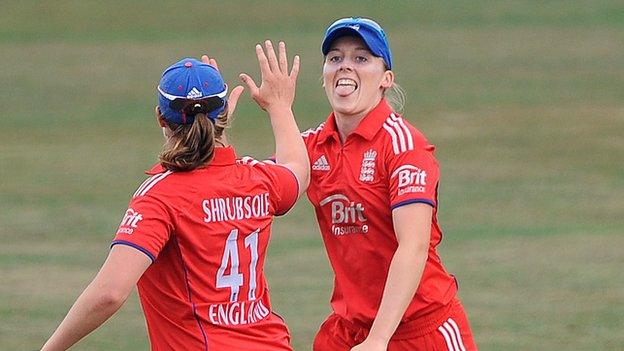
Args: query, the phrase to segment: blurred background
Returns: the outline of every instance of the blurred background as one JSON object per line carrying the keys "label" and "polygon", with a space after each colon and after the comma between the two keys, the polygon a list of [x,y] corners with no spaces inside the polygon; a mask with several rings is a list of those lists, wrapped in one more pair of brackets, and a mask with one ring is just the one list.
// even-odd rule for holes
{"label": "blurred background", "polygon": [[[447,269],[458,276],[461,295],[481,350],[624,350],[624,49],[624,3],[620,1],[278,1],[268,2],[220,1],[1,1],[0,39],[0,350],[36,349],[42,345],[102,263],[131,194],[144,178],[143,171],[156,161],[163,137],[153,118],[157,83],[164,68],[184,56],[217,56],[222,73],[233,88],[241,71],[259,76],[253,45],[267,39],[286,41],[289,53],[303,57],[295,110],[301,129],[317,126],[330,112],[320,81],[322,60],[320,44],[325,28],[336,18],[354,15],[375,18],[386,30],[392,47],[397,81],[406,90],[405,116],[435,144],[442,172],[439,217],[445,236],[439,250]],[[284,316],[291,329],[295,350],[309,350],[316,330],[329,311],[332,276],[311,208],[304,198],[290,214],[277,220],[266,266],[275,310]],[[144,321],[135,293],[118,314],[76,346],[75,350],[147,350],[148,346]],[[239,154],[262,158],[272,153],[273,141],[265,114],[244,94],[230,136]]]}

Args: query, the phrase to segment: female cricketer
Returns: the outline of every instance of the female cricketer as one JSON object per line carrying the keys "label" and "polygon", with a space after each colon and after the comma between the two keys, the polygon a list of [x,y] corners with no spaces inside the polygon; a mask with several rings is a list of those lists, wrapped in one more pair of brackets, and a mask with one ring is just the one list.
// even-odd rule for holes
{"label": "female cricketer", "polygon": [[333,111],[319,127],[303,133],[311,164],[311,179],[307,194],[314,207],[329,259],[335,275],[331,305],[333,312],[320,327],[313,346],[315,351],[366,350],[442,350],[461,351],[476,350],[467,317],[457,295],[456,279],[445,270],[436,251],[442,235],[437,220],[439,167],[434,156],[434,148],[418,130],[392,109],[384,95],[395,87],[391,51],[384,31],[375,21],[362,18],[343,18],[329,25],[322,43],[323,63],[323,86]]}
{"label": "female cricketer", "polygon": [[286,213],[308,185],[309,165],[305,147],[291,109],[299,67],[299,57],[295,58],[289,73],[285,45],[280,42],[277,56],[271,42],[267,41],[264,49],[258,44],[256,51],[262,74],[262,83],[259,88],[247,74],[240,74],[254,99],[269,115],[276,143],[276,164],[263,163],[248,158],[238,159],[232,146],[228,145],[224,132],[243,87],[234,88],[226,104],[227,87],[217,69],[215,61],[203,56],[202,61],[186,58],[165,69],[158,87],[157,121],[164,131],[166,142],[160,155],[160,163],[148,172],[151,176],[141,184],[132,197],[112,244],[109,255],[98,274],[73,305],[60,325],[43,347],[44,351],[65,350],[99,326],[120,308],[136,283],[145,316],[152,350],[291,350],[289,332],[282,319],[272,312],[263,268],[273,217]]}

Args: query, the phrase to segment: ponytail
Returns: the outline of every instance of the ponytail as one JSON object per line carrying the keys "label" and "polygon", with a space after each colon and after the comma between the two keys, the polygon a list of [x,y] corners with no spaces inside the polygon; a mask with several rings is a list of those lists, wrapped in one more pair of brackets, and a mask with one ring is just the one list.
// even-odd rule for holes
{"label": "ponytail", "polygon": [[400,86],[395,82],[393,82],[391,87],[387,89],[384,93],[389,104],[396,113],[401,114],[403,113],[405,102],[405,94],[401,86]]}
{"label": "ponytail", "polygon": [[168,126],[172,133],[165,143],[159,157],[161,165],[168,170],[176,172],[190,171],[206,165],[213,159],[215,144],[222,136],[224,131],[229,125],[226,106],[223,113],[213,122],[203,113],[196,114],[192,124],[178,124],[167,122]]}

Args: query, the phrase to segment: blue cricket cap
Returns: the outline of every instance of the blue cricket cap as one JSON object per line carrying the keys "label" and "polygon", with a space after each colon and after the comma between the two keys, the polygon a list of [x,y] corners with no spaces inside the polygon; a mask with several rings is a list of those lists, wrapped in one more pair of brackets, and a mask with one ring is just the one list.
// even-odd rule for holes
{"label": "blue cricket cap", "polygon": [[340,37],[348,35],[355,35],[360,37],[365,43],[372,54],[383,59],[388,69],[392,69],[392,55],[385,32],[378,23],[370,19],[357,17],[350,17],[337,20],[328,27],[325,34],[322,45],[322,51],[323,55],[327,55],[334,40]]}
{"label": "blue cricket cap", "polygon": [[219,72],[215,67],[192,58],[185,58],[170,66],[164,71],[158,87],[159,108],[164,118],[168,121],[177,124],[193,124],[196,113],[204,113],[213,121],[224,111],[226,102],[227,86]]}

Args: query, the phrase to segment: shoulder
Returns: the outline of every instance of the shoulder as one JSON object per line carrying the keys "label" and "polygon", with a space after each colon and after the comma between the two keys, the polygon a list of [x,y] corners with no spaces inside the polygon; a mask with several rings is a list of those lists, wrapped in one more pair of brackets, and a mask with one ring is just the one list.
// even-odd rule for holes
{"label": "shoulder", "polygon": [[297,189],[299,183],[296,174],[292,170],[285,166],[280,164],[276,164],[273,160],[260,161],[248,156],[247,156],[237,160],[237,164],[242,167],[248,168],[248,175],[247,180],[259,186],[264,187],[269,190],[284,187],[296,185]]}
{"label": "shoulder", "polygon": [[397,114],[391,113],[383,124],[382,127],[382,142],[387,145],[389,150],[391,150],[393,154],[397,155],[414,150],[428,150],[432,151],[435,148],[429,142],[422,132],[411,124],[408,120]]}
{"label": "shoulder", "polygon": [[316,142],[317,141],[320,134],[323,130],[325,126],[326,122],[322,122],[324,123],[321,123],[317,126],[306,130],[302,132],[301,133],[301,137],[302,136],[306,145],[310,145]]}
{"label": "shoulder", "polygon": [[131,202],[135,203],[138,202],[159,203],[169,209],[173,209],[185,207],[194,196],[198,190],[198,186],[201,182],[202,175],[196,171],[182,172],[175,172],[168,170],[164,170],[159,173],[150,173],[148,178],[143,181],[132,195]]}
{"label": "shoulder", "polygon": [[237,165],[248,169],[252,178],[255,176],[260,176],[266,178],[272,178],[278,173],[282,173],[285,171],[292,173],[288,168],[282,165],[276,163],[272,160],[267,160],[261,161],[249,156],[246,156],[236,160]]}
{"label": "shoulder", "polygon": [[[167,170],[162,170],[162,172],[148,172],[148,178],[144,180],[134,193],[132,197],[133,199],[145,196],[149,194],[152,195],[161,192],[164,184],[170,185],[165,179],[169,178],[171,179],[174,172]],[[163,187],[167,187],[166,185]]]}

